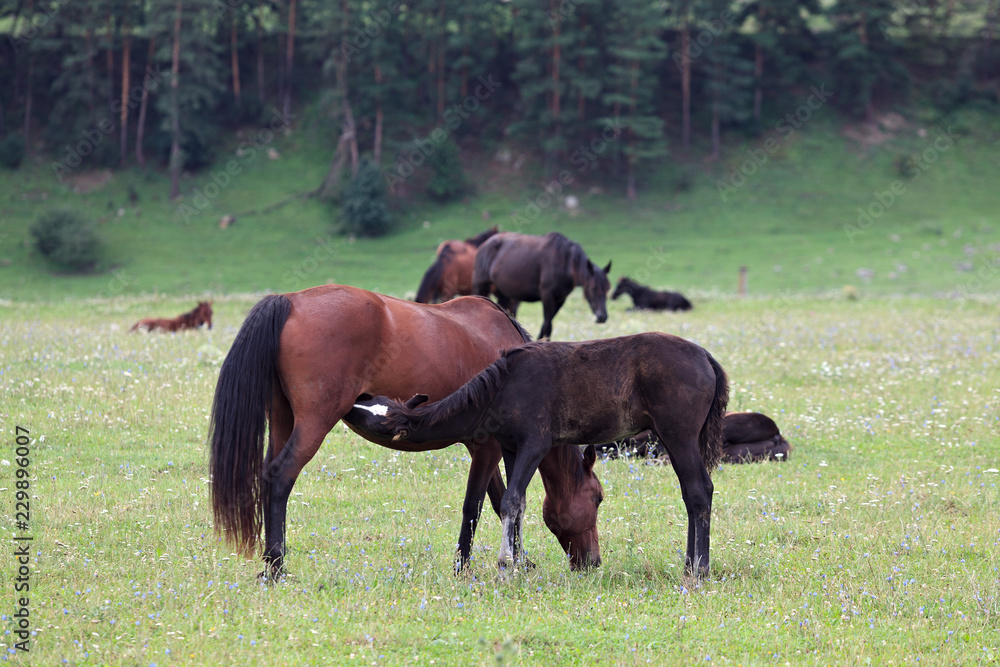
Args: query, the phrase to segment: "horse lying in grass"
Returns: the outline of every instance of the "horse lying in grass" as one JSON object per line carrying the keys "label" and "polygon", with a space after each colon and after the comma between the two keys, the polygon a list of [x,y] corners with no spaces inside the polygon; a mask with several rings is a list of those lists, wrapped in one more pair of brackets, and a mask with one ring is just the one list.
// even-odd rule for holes
{"label": "horse lying in grass", "polygon": [[[777,426],[771,418],[760,413],[750,412],[726,412],[723,424],[723,447],[721,461],[727,463],[743,463],[767,460],[787,461],[791,447],[789,442],[781,435]],[[665,448],[648,430],[621,441],[595,445],[597,453],[614,459],[623,453],[642,457],[649,456],[660,458],[667,456]]]}
{"label": "horse lying in grass", "polygon": [[667,291],[657,291],[636,282],[627,277],[621,277],[612,296],[612,300],[616,300],[623,294],[629,294],[633,301],[633,310],[658,310],[681,311],[691,310],[693,307],[689,300],[679,293]]}
{"label": "horse lying in grass", "polygon": [[149,331],[160,329],[171,332],[175,332],[179,330],[197,328],[206,324],[210,330],[212,326],[212,314],[211,302],[199,302],[195,308],[174,318],[148,318],[140,320],[131,327],[130,331],[144,330]]}
{"label": "horse lying in grass", "polygon": [[[509,483],[500,505],[503,533],[498,562],[502,568],[522,557],[521,529],[525,510],[525,490],[540,461],[553,447],[622,438],[649,428],[666,446],[679,481],[688,515],[686,569],[705,575],[709,571],[710,524],[713,489],[710,473],[721,455],[723,419],[728,398],[728,380],[721,366],[700,346],[672,335],[655,332],[579,343],[533,343],[506,350],[503,356],[455,392],[437,402],[417,409],[418,396],[406,404],[381,396],[359,402],[346,418],[356,430],[418,442],[429,440],[464,440],[478,431],[492,433],[501,443]],[[596,534],[580,536],[588,545],[581,553],[570,548],[572,568],[600,564]],[[585,448],[589,468],[597,456],[593,446]],[[593,485],[598,502],[604,496],[600,484]],[[545,523],[565,519],[549,515]]]}

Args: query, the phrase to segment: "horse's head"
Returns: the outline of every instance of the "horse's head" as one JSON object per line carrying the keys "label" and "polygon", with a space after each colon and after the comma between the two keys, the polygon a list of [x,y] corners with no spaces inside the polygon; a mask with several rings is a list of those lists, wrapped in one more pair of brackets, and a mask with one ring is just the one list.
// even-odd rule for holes
{"label": "horse's head", "polygon": [[558,456],[563,474],[558,476],[546,475],[541,476],[546,488],[546,495],[543,502],[542,513],[545,524],[556,537],[570,558],[570,566],[572,570],[599,566],[601,562],[597,525],[598,508],[603,499],[603,487],[593,471],[596,455],[595,446],[589,445],[581,456],[577,447],[558,448],[549,454]]}
{"label": "horse's head", "polygon": [[583,278],[583,284],[585,297],[596,318],[597,323],[603,323],[607,320],[606,299],[610,287],[610,283],[607,275],[611,267],[611,260],[603,269],[596,266],[588,258],[585,274]]}
{"label": "horse's head", "polygon": [[628,278],[623,276],[618,280],[615,291],[612,295],[612,300],[617,300],[621,295],[629,293],[633,282]]}
{"label": "horse's head", "polygon": [[199,302],[197,310],[197,319],[194,326],[199,326],[205,323],[210,330],[212,327],[212,317],[213,313],[210,300],[205,302]]}

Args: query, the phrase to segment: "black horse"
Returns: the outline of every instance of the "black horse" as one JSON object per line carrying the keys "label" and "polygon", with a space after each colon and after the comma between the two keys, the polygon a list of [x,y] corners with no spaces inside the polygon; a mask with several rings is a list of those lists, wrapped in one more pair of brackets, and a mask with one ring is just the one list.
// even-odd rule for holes
{"label": "black horse", "polygon": [[639,310],[643,309],[654,310],[687,311],[693,307],[689,300],[679,293],[667,291],[657,291],[639,284],[627,277],[621,277],[611,298],[616,301],[622,294],[629,294],[632,298],[634,304],[632,310]]}
{"label": "black horse", "polygon": [[473,277],[473,294],[488,296],[492,287],[496,294],[498,303],[515,315],[518,301],[542,302],[544,319],[539,338],[551,337],[553,319],[574,287],[581,286],[598,324],[607,320],[606,297],[611,285],[606,275],[611,269],[611,261],[602,269],[592,263],[580,245],[555,232],[542,236],[536,236],[505,232],[494,235],[477,249]]}
{"label": "black horse", "polygon": [[[727,412],[723,422],[723,447],[721,461],[725,463],[745,463],[769,460],[778,461],[787,461],[791,450],[791,445],[781,434],[775,422],[769,417],[761,413],[751,412]],[[667,456],[666,449],[649,430],[623,440],[595,445],[597,453],[608,458],[616,458],[621,455],[632,455],[640,457],[651,456],[662,460]]]}
{"label": "black horse", "polygon": [[[672,335],[655,332],[579,343],[532,343],[507,350],[501,358],[449,396],[422,408],[415,407],[419,397],[405,404],[382,397],[359,402],[347,416],[354,429],[419,442],[426,440],[464,440],[476,433],[493,435],[500,441],[509,484],[501,502],[503,537],[499,555],[500,567],[520,557],[522,520],[525,509],[525,490],[540,461],[555,446],[623,438],[649,428],[665,445],[680,483],[689,521],[686,568],[703,575],[709,571],[710,524],[713,489],[710,473],[721,456],[723,419],[728,398],[728,379],[719,364],[700,346]],[[572,567],[600,564],[596,535],[579,535],[585,549],[569,546]],[[593,446],[586,447],[585,458],[591,465],[596,455]],[[385,406],[385,417],[369,411],[375,406]],[[563,520],[562,515],[549,513],[546,523]],[[593,486],[598,503],[603,495],[599,483]]]}

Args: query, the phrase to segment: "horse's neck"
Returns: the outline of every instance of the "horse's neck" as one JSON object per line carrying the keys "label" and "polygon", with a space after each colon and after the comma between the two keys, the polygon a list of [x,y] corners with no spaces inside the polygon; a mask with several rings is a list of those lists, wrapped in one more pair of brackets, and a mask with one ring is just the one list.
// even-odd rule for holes
{"label": "horse's neck", "polygon": [[538,469],[539,474],[542,479],[546,494],[555,497],[569,493],[570,491],[563,490],[567,484],[572,484],[577,478],[577,472],[581,464],[574,457],[582,457],[575,446],[558,446],[552,448],[539,464]]}

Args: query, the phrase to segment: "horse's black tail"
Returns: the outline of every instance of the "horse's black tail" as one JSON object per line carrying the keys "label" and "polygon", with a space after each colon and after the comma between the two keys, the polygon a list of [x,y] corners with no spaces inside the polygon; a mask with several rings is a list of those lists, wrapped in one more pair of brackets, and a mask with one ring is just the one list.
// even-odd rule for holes
{"label": "horse's black tail", "polygon": [[724,370],[712,356],[706,352],[709,361],[716,377],[716,387],[709,413],[704,423],[699,436],[699,445],[701,454],[706,467],[710,473],[716,468],[721,458],[723,449],[723,432],[724,418],[729,397],[729,385],[727,376]]}
{"label": "horse's black tail", "polygon": [[420,284],[415,298],[415,302],[420,303],[435,303],[440,299],[442,290],[442,281],[445,267],[447,262],[451,260],[453,252],[450,247],[444,245],[436,256],[435,260],[425,273]]}
{"label": "horse's black tail", "polygon": [[267,417],[270,411],[274,384],[277,377],[276,361],[282,330],[291,310],[291,302],[286,295],[269,295],[254,306],[241,327],[221,368],[214,398],[209,432],[210,452],[211,494],[216,530],[221,532],[243,552],[252,553],[259,539],[263,516],[261,486],[261,474]]}

